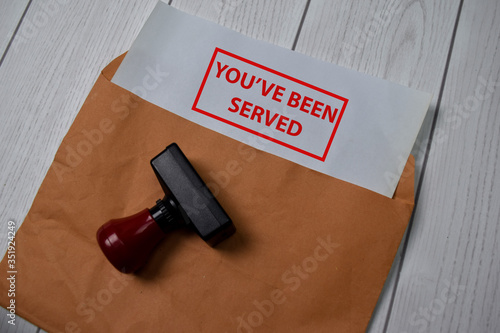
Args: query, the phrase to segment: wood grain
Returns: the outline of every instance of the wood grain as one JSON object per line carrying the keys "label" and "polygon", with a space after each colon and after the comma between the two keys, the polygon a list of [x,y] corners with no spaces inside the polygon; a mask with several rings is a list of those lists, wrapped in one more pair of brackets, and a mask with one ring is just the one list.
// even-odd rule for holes
{"label": "wood grain", "polygon": [[29,2],[29,0],[10,1],[11,0],[0,0],[0,59],[1,59],[14,33]]}
{"label": "wood grain", "polygon": [[[388,332],[498,332],[500,328],[500,174],[498,167],[500,160],[500,3],[494,0],[478,2],[464,1],[436,128],[412,230],[388,328]],[[450,294],[448,285],[450,281],[452,286]]]}
{"label": "wood grain", "polygon": [[[296,50],[314,57],[414,88],[433,93],[433,102],[421,130],[413,152],[416,158],[416,174],[415,181],[418,182],[424,158],[425,150],[446,64],[450,43],[459,3],[453,0],[443,1],[366,1],[346,1],[312,1],[302,28]],[[368,331],[373,332],[382,332],[386,320],[399,263],[401,250],[398,252],[374,313]]]}

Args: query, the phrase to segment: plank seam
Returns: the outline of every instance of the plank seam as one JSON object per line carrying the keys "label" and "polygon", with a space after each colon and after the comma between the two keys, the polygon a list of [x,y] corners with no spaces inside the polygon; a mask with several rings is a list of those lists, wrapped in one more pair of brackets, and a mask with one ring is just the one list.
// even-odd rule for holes
{"label": "plank seam", "polygon": [[17,34],[29,8],[32,2],[32,0],[29,0],[29,1],[13,33],[1,58],[0,59],[0,67],[1,67],[8,52]]}
{"label": "plank seam", "polygon": [[301,20],[299,24],[299,25],[291,50],[295,50],[296,46],[298,42],[299,37],[301,33],[302,27],[306,17],[308,10],[310,2],[310,0],[307,0]]}

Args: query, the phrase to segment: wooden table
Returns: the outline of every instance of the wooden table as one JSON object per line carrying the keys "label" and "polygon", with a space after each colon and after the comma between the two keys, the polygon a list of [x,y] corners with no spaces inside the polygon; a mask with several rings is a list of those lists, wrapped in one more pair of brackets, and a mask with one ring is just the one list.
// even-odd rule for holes
{"label": "wooden table", "polygon": [[[302,0],[246,1],[172,0],[173,6],[228,27],[249,36],[274,43],[317,58],[435,94],[431,106],[414,148],[417,164],[416,186],[417,206],[369,326],[369,332],[500,332],[500,137],[500,2],[496,0],[422,0],[418,1],[368,0],[352,1]],[[0,196],[1,254],[5,253],[8,221],[22,222],[61,142],[102,68],[114,58],[128,49],[155,5],[157,0],[137,1],[0,0],[0,138],[1,146],[0,175],[2,190]],[[16,327],[7,323],[6,309],[0,310],[0,332],[37,332],[43,330],[18,318]]]}

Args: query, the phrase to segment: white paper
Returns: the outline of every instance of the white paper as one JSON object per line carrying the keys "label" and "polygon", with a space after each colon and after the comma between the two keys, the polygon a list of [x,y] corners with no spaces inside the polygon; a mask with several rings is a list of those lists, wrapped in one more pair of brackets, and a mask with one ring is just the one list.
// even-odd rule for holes
{"label": "white paper", "polygon": [[159,2],[126,56],[114,77],[112,82],[167,110],[198,124],[255,147],[315,170],[379,193],[391,198],[402,172],[401,162],[407,159],[429,106],[432,95],[311,58],[293,51],[247,37],[211,22],[183,13],[163,3]]}

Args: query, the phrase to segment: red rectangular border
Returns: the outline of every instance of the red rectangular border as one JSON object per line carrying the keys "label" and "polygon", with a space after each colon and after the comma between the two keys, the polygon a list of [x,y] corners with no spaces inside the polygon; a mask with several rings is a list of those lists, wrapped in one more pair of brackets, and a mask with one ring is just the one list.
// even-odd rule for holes
{"label": "red rectangular border", "polygon": [[[216,47],[197,95],[193,104],[192,110],[200,113],[228,124],[245,131],[264,138],[268,140],[306,155],[324,162],[326,158],[336,132],[341,120],[347,104],[349,100],[345,98],[295,78],[257,63],[227,51]],[[336,122],[323,156],[316,155],[309,152],[286,143],[233,122],[203,110],[197,107],[199,100],[217,55],[219,52],[228,56],[249,64],[302,85],[339,100],[343,101],[343,106],[340,112],[337,122]]]}

